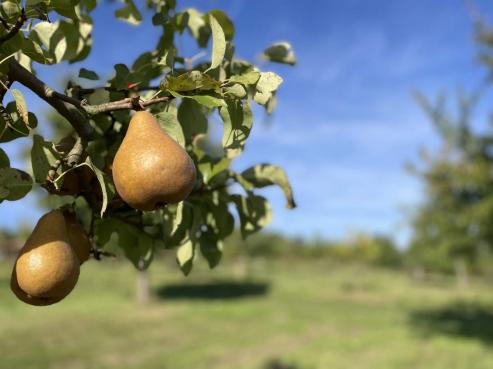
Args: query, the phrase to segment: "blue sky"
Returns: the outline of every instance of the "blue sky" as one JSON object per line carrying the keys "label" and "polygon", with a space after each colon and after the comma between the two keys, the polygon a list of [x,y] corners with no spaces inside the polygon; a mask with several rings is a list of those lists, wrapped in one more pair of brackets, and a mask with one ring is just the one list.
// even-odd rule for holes
{"label": "blue sky", "polygon": [[[282,194],[276,188],[263,191],[274,203],[274,220],[270,228],[297,236],[339,238],[358,230],[391,234],[403,244],[408,237],[407,214],[422,197],[422,185],[404,170],[405,162],[418,160],[418,150],[422,147],[436,148],[439,141],[430,123],[413,99],[412,91],[419,91],[432,98],[442,91],[454,92],[459,88],[471,91],[481,85],[486,76],[485,70],[478,65],[471,15],[462,0],[372,0],[321,0],[308,2],[272,0],[267,1],[253,0],[212,0],[204,1],[179,1],[182,7],[195,6],[201,10],[220,8],[228,12],[235,22],[237,55],[255,61],[260,51],[274,41],[289,40],[294,46],[299,63],[296,67],[262,64],[263,69],[271,69],[281,74],[285,81],[279,94],[279,106],[273,117],[267,119],[259,113],[244,155],[234,163],[238,170],[259,162],[271,162],[285,167],[292,181],[299,207],[292,212],[285,209]],[[55,86],[60,77],[83,66],[105,75],[111,73],[113,64],[131,61],[140,53],[151,48],[157,40],[158,32],[148,25],[133,27],[110,18],[115,6],[105,5],[95,11],[94,46],[92,55],[85,61],[72,66],[65,65],[39,69],[41,78]],[[39,214],[31,194],[22,201],[11,203],[5,202],[0,205],[0,226],[12,228],[21,223],[34,224]],[[14,155],[21,146],[31,145],[27,139],[1,145]],[[478,108],[475,118],[479,121],[487,116],[487,95]],[[29,94],[30,110],[44,111],[43,104]],[[476,5],[487,18],[487,1],[476,0]]]}

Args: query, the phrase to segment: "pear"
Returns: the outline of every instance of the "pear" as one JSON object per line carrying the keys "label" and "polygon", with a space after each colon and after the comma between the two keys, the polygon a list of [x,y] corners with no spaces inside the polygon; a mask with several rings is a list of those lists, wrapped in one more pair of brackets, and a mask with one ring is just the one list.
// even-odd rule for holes
{"label": "pear", "polygon": [[74,213],[66,211],[62,213],[65,219],[67,231],[71,247],[77,256],[79,260],[80,264],[82,264],[89,259],[91,248],[91,243],[87,234],[78,221]]}
{"label": "pear", "polygon": [[180,202],[188,196],[194,187],[196,171],[192,160],[185,150],[170,137],[160,126],[156,119],[148,112],[143,111],[135,113],[131,120],[125,136],[115,156],[112,167],[112,173],[117,192],[125,202],[135,209],[147,211],[154,210],[167,204]]}
{"label": "pear", "polygon": [[59,301],[69,294],[76,284],[79,276],[80,266],[79,259],[70,244],[70,240],[67,231],[66,222],[62,212],[58,210],[54,210],[41,217],[21,250],[14,267],[11,283],[12,290],[21,300],[36,305],[47,305]]}
{"label": "pear", "polygon": [[11,278],[11,289],[18,299],[22,301],[31,305],[38,306],[44,306],[53,304],[63,299],[65,296],[44,298],[42,297],[34,297],[29,295],[20,288],[18,284],[17,278],[16,267],[14,267]]}

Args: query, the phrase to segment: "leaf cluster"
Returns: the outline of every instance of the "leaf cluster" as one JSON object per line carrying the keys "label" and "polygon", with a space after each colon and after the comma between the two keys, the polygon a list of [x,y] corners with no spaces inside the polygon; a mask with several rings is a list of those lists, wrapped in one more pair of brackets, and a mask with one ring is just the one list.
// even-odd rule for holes
{"label": "leaf cluster", "polygon": [[[141,54],[130,64],[115,64],[112,76],[105,81],[94,67],[81,67],[77,78],[68,82],[64,94],[51,93],[45,100],[60,99],[83,115],[94,134],[87,137],[71,134],[56,143],[33,132],[37,124],[36,115],[30,112],[20,90],[10,89],[9,60],[14,59],[30,71],[34,71],[36,63],[49,64],[81,62],[89,55],[92,43],[91,32],[93,28],[91,13],[99,4],[94,0],[35,0],[24,2],[13,0],[1,2],[0,10],[0,37],[9,35],[10,39],[0,44],[0,79],[5,93],[11,93],[13,100],[2,108],[0,119],[0,143],[31,135],[34,139],[31,151],[32,175],[10,168],[8,156],[0,149],[0,200],[16,200],[24,196],[35,183],[49,191],[47,202],[53,207],[72,207],[99,249],[126,257],[139,269],[147,268],[159,248],[176,248],[177,262],[184,273],[188,275],[198,254],[202,255],[213,268],[221,259],[224,239],[233,232],[237,222],[244,238],[269,224],[272,216],[270,203],[256,190],[271,185],[279,186],[285,195],[288,209],[296,206],[285,170],[275,165],[262,163],[238,172],[232,166],[234,159],[243,153],[253,126],[252,102],[261,105],[269,115],[276,106],[276,92],[283,81],[277,73],[261,70],[250,62],[236,58],[233,43],[235,28],[230,18],[219,9],[203,13],[191,7],[178,12],[175,1],[155,0],[146,2],[147,11],[153,11],[152,23],[163,32],[154,48]],[[131,114],[128,104],[136,110],[146,106],[154,114],[165,131],[185,148],[194,161],[198,172],[195,188],[189,198],[181,203],[151,212],[140,212],[126,205],[115,191],[111,178],[111,164],[125,133]],[[220,156],[213,156],[203,149],[203,142],[208,139],[209,121],[219,116],[223,124],[222,150]],[[264,53],[265,60],[292,65],[297,61],[289,43],[277,43],[266,49]],[[180,37],[192,37],[201,49],[210,50],[210,61],[199,62],[192,56],[181,54],[175,44]],[[142,10],[133,0],[125,0],[120,8],[115,11],[115,17],[136,26],[142,22]],[[13,25],[24,15],[22,29],[12,36]],[[87,81],[94,87],[84,88]]]}

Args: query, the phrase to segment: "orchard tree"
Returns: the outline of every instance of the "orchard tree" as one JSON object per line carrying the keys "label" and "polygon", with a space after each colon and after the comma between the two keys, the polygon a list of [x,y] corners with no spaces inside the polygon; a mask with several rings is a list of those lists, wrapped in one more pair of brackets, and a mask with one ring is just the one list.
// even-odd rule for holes
{"label": "orchard tree", "polygon": [[[417,172],[424,182],[427,197],[425,201],[417,210],[413,217],[414,232],[409,253],[411,261],[426,268],[449,272],[455,271],[460,285],[466,284],[468,271],[479,271],[486,256],[493,252],[493,135],[490,125],[487,130],[475,130],[472,119],[472,112],[480,96],[477,92],[471,96],[459,95],[457,102],[458,114],[451,114],[447,107],[447,102],[444,96],[440,97],[436,103],[430,103],[427,99],[420,97],[421,104],[430,117],[442,140],[441,150],[434,155],[428,154],[423,155],[425,166]],[[481,60],[492,70],[493,31],[482,23],[478,25],[477,34],[481,49]]]}
{"label": "orchard tree", "polygon": [[[97,66],[85,65],[79,69],[78,78],[68,81],[64,91],[55,91],[35,75],[36,64],[57,66],[64,62],[80,63],[91,53],[93,22],[90,14],[98,5],[97,0],[3,0],[0,7],[0,143],[28,136],[32,137],[31,173],[11,167],[8,155],[0,148],[0,201],[18,201],[36,186],[43,187],[54,209],[42,217],[20,253],[13,270],[12,288],[19,298],[31,304],[42,305],[57,302],[70,292],[77,281],[80,263],[87,259],[89,250],[96,259],[107,254],[125,255],[139,270],[147,269],[157,250],[175,248],[178,265],[185,275],[189,273],[198,254],[203,256],[212,269],[221,259],[223,240],[234,231],[236,220],[243,238],[258,231],[271,221],[271,208],[266,198],[257,193],[257,189],[273,185],[279,186],[285,194],[288,209],[295,207],[292,191],[284,169],[263,162],[239,172],[232,169],[232,161],[242,153],[253,125],[251,103],[261,104],[269,115],[276,105],[276,92],[283,79],[275,73],[262,71],[250,62],[236,58],[233,43],[235,28],[230,18],[221,9],[203,13],[193,8],[178,10],[175,0],[147,0],[142,10],[131,0],[127,0],[115,13],[116,18],[137,26],[143,19],[141,11],[153,12],[152,22],[162,33],[154,48],[141,54],[130,64],[115,64],[111,79],[102,80],[95,70]],[[71,132],[56,143],[36,132],[38,118],[16,85],[21,85],[38,95],[62,117]],[[269,47],[261,55],[268,61],[293,65],[297,62],[290,45],[282,41]],[[209,119],[218,115],[223,122],[222,153],[219,157],[207,151]],[[198,62],[194,56],[182,54],[174,42],[180,37],[192,37],[199,48],[210,50],[210,61]],[[42,261],[32,268],[34,258]]]}

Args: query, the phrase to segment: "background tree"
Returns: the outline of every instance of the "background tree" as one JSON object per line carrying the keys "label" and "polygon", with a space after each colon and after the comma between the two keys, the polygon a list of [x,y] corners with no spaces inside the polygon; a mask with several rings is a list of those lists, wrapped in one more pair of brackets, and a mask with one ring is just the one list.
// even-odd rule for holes
{"label": "background tree", "polygon": [[[193,8],[178,10],[175,0],[150,0],[145,3],[146,11],[153,11],[152,24],[163,31],[155,47],[139,56],[130,65],[116,64],[111,78],[105,81],[91,68],[80,68],[78,78],[71,79],[63,92],[55,91],[35,76],[36,64],[56,65],[62,62],[77,63],[85,59],[91,51],[92,12],[98,4],[96,0],[65,1],[51,0],[2,1],[0,8],[0,58],[1,100],[14,99],[0,106],[0,143],[32,135],[33,141],[31,152],[32,176],[21,170],[10,167],[9,157],[0,148],[0,201],[14,201],[24,197],[35,185],[45,188],[52,207],[71,207],[91,237],[96,257],[103,251],[125,256],[139,269],[147,268],[158,248],[176,248],[177,261],[182,271],[188,275],[199,250],[211,267],[217,266],[222,254],[222,240],[232,233],[236,219],[244,238],[266,226],[271,218],[271,208],[267,199],[257,193],[257,189],[272,185],[279,185],[286,196],[287,208],[295,207],[292,191],[284,170],[274,165],[262,163],[238,172],[232,169],[231,163],[243,150],[253,125],[251,102],[259,103],[270,114],[276,105],[276,92],[283,79],[273,72],[264,72],[250,62],[236,58],[233,43],[235,28],[230,18],[219,9],[203,13]],[[186,201],[154,211],[138,211],[128,206],[116,193],[111,178],[111,164],[125,134],[131,111],[145,109],[152,113],[165,131],[187,150],[197,168],[197,178],[193,191]],[[20,91],[14,87],[19,84],[36,93],[62,117],[69,129],[62,140],[54,142],[36,132],[37,119]],[[206,149],[209,119],[218,113],[223,123],[222,152],[220,156],[212,156]],[[175,45],[176,38],[187,33],[194,39],[198,49],[207,49],[211,45],[211,61],[197,62],[193,55],[184,55]],[[276,43],[262,53],[265,60],[292,65],[297,61],[289,43]],[[141,9],[131,0],[126,0],[114,16],[137,26],[142,20]]]}
{"label": "background tree", "polygon": [[[480,261],[493,250],[493,134],[490,122],[486,130],[480,129],[472,123],[472,112],[481,94],[477,93],[470,96],[458,95],[458,113],[454,116],[448,112],[445,96],[441,96],[434,105],[420,95],[419,100],[436,128],[442,140],[442,146],[439,152],[434,155],[423,153],[424,169],[413,169],[423,179],[427,196],[425,201],[418,209],[413,218],[414,232],[409,253],[412,263],[421,265],[428,268],[449,272],[454,270],[460,276],[461,284],[466,282],[467,270],[478,271],[482,264]],[[493,45],[493,32],[482,23],[478,25],[477,34],[481,49],[481,59],[490,71],[493,66],[491,53]]]}

